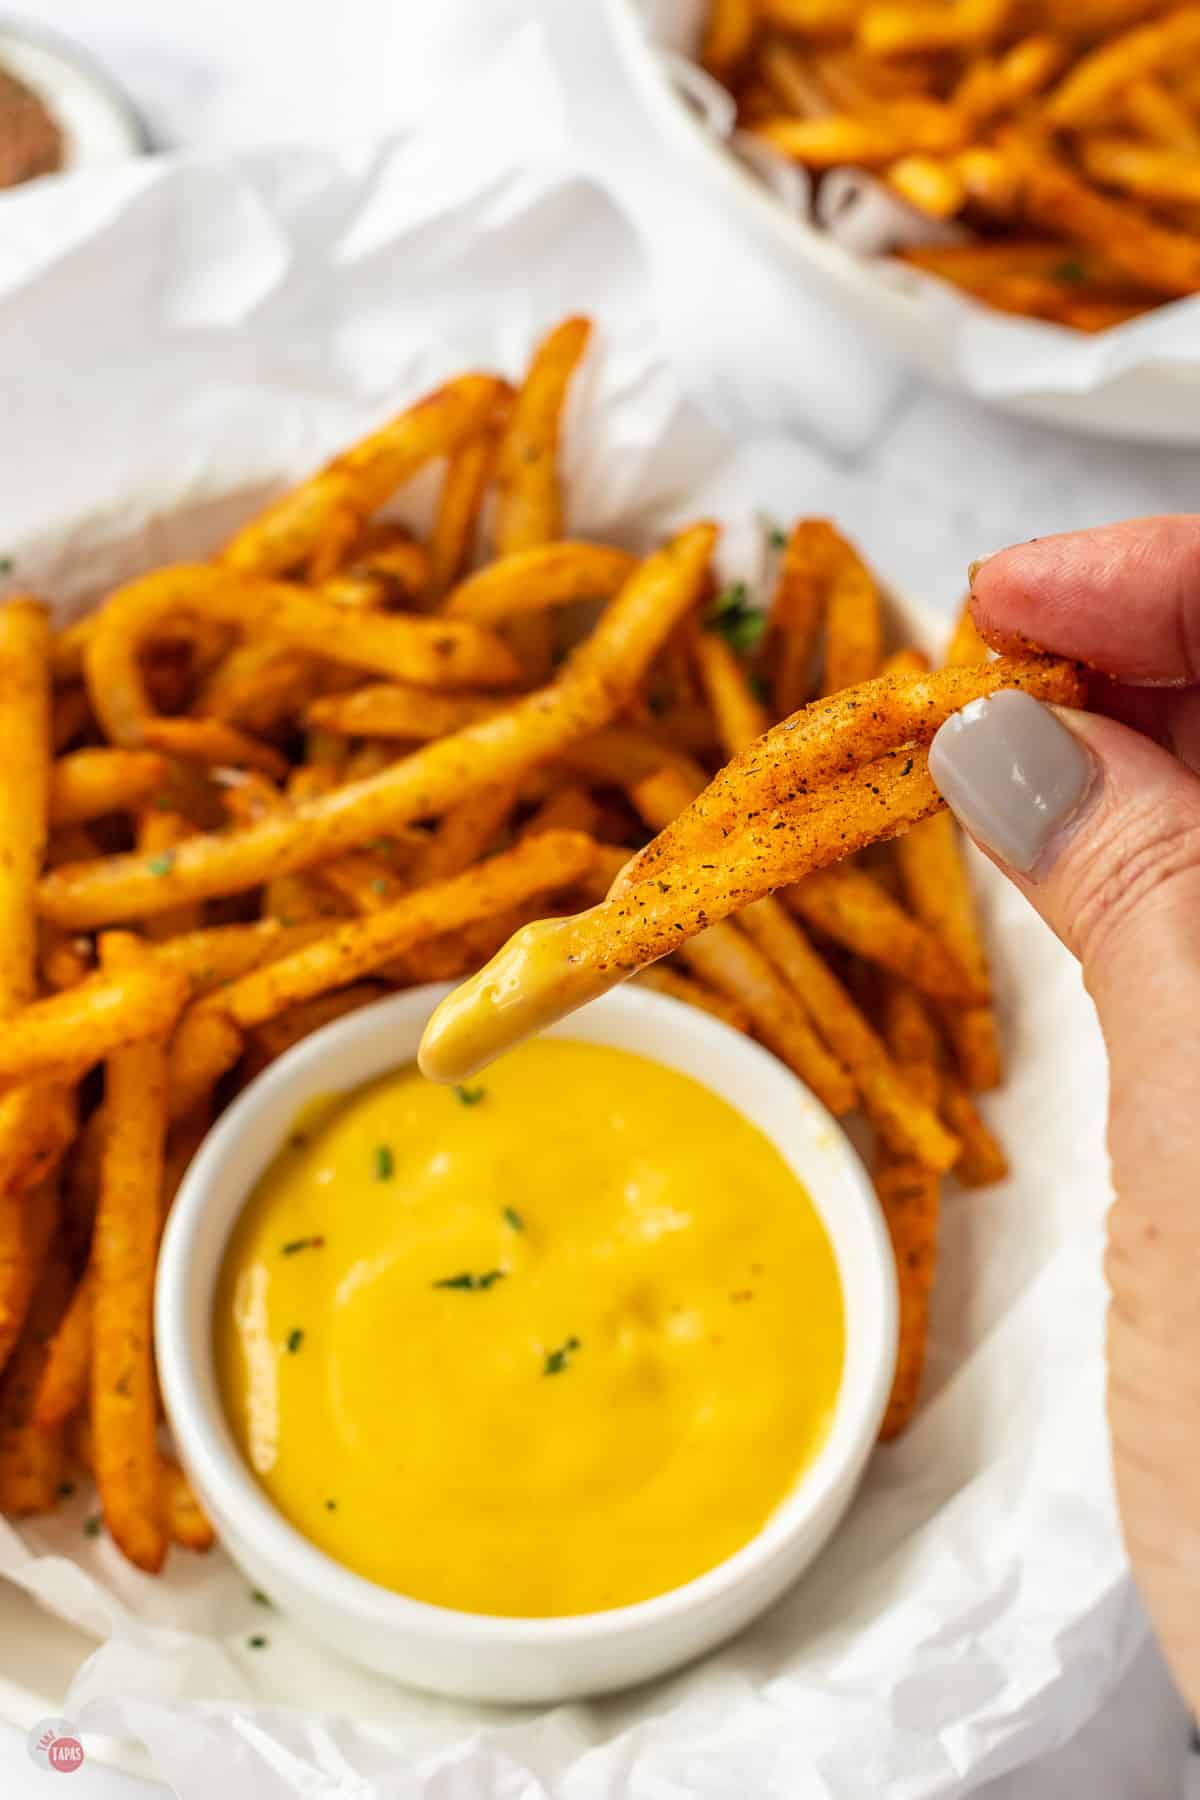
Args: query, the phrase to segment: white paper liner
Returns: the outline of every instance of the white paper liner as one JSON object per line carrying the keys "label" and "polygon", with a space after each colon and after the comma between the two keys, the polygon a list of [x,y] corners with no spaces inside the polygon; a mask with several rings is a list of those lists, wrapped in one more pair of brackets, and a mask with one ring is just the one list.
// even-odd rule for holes
{"label": "white paper liner", "polygon": [[[605,1703],[506,1714],[430,1700],[349,1668],[262,1610],[221,1552],[202,1560],[174,1550],[161,1580],[141,1576],[81,1526],[92,1500],[81,1492],[54,1517],[0,1530],[0,1574],[101,1640],[58,1711],[84,1731],[138,1737],[184,1800],[354,1795],[382,1799],[727,1800],[731,1793],[804,1800],[957,1797],[1064,1740],[1103,1700],[1139,1636],[1110,1487],[1101,1387],[1104,1059],[1076,967],[1013,891],[980,869],[1012,1074],[987,1107],[1015,1160],[1003,1188],[947,1194],[926,1395],[911,1434],[875,1457],[854,1511],[816,1567],[780,1606],[726,1649],[669,1681]],[[618,210],[593,187],[561,175],[563,124],[525,49],[481,90],[465,89],[426,134],[361,150],[264,154],[226,165],[154,163],[9,200],[0,252],[0,370],[11,456],[4,485],[3,546],[19,583],[43,588],[70,609],[147,562],[205,552],[262,498],[447,374],[481,362],[516,374],[535,334],[568,308],[588,308],[601,323],[567,433],[569,529],[639,545],[696,512],[728,519],[724,571],[763,581],[760,504],[786,518],[831,504],[848,472],[801,444],[766,443],[736,452],[687,402],[662,359],[647,252]],[[847,524],[878,549],[937,539],[938,515],[915,538],[911,503],[861,492]],[[0,1668],[20,1680],[23,1644],[0,1629]],[[484,173],[472,148],[483,138],[497,148]]]}

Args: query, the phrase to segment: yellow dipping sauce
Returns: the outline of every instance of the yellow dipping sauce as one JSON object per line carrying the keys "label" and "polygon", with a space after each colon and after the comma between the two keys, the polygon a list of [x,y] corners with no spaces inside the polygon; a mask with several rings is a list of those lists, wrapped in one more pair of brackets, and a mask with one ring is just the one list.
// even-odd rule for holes
{"label": "yellow dipping sauce", "polygon": [[216,1301],[215,1340],[222,1399],[246,1460],[279,1510],[311,1541],[349,1569],[413,1598],[477,1613],[545,1617],[611,1608],[647,1599],[709,1570],[755,1534],[822,1446],[834,1409],[844,1357],[843,1301],[831,1244],[802,1186],[765,1136],[705,1086],[658,1064],[610,1047],[543,1038],[508,1053],[473,1088],[435,1088],[410,1067],[308,1114],[253,1193],[227,1249]]}

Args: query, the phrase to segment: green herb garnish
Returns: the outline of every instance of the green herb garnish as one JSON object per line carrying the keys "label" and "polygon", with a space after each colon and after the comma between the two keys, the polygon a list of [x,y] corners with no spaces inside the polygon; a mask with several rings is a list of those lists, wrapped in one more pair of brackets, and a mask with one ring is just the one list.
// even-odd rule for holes
{"label": "green herb garnish", "polygon": [[469,1107],[479,1104],[486,1097],[486,1088],[482,1086],[472,1088],[456,1083],[454,1090],[457,1100],[463,1105]]}
{"label": "green herb garnish", "polygon": [[767,622],[765,613],[749,604],[748,590],[745,583],[738,581],[730,584],[719,592],[706,611],[704,623],[722,636],[738,656],[746,656],[757,648],[765,631]]}
{"label": "green herb garnish", "polygon": [[787,534],[782,528],[775,526],[769,531],[769,544],[773,549],[780,550],[786,547],[788,540]]}
{"label": "green herb garnish", "polygon": [[506,1206],[503,1210],[502,1216],[511,1229],[519,1232],[524,1230],[524,1223],[520,1214],[510,1206]]}
{"label": "green herb garnish", "polygon": [[558,1348],[545,1353],[543,1372],[544,1377],[564,1372],[570,1365],[568,1359],[570,1354],[580,1349],[580,1340],[572,1335]]}
{"label": "green herb garnish", "polygon": [[324,1237],[319,1235],[312,1235],[285,1242],[281,1247],[281,1253],[286,1257],[307,1249],[324,1247],[325,1241]]}
{"label": "green herb garnish", "polygon": [[297,1353],[303,1342],[305,1334],[302,1328],[294,1328],[289,1332],[286,1342],[286,1349],[289,1354]]}
{"label": "green herb garnish", "polygon": [[250,1599],[256,1604],[263,1606],[269,1607],[273,1604],[270,1598],[263,1590],[253,1587],[250,1591]]}
{"label": "green herb garnish", "polygon": [[394,1156],[391,1147],[387,1145],[380,1145],[376,1147],[374,1158],[374,1166],[375,1178],[381,1181],[390,1180],[394,1173]]}
{"label": "green herb garnish", "polygon": [[102,1520],[100,1514],[91,1514],[83,1521],[83,1529],[84,1535],[90,1538],[97,1537],[101,1532]]}
{"label": "green herb garnish", "polygon": [[269,1641],[266,1636],[259,1634],[253,1634],[247,1640],[248,1647],[255,1649],[260,1649],[268,1646]]}
{"label": "green herb garnish", "polygon": [[1067,257],[1051,269],[1050,274],[1052,279],[1066,283],[1078,284],[1086,281],[1087,273],[1083,263],[1076,257]]}
{"label": "green herb garnish", "polygon": [[147,866],[150,873],[159,877],[166,876],[172,869],[175,859],[175,851],[168,849],[149,858]]}
{"label": "green herb garnish", "polygon": [[332,1511],[337,1509],[337,1503],[336,1499],[328,1498],[325,1501],[325,1509]]}
{"label": "green herb garnish", "polygon": [[448,1278],[438,1280],[431,1284],[436,1289],[449,1289],[465,1291],[486,1291],[505,1276],[507,1271],[500,1269],[494,1269],[478,1274],[463,1272]]}
{"label": "green herb garnish", "polygon": [[67,1480],[62,1482],[58,1486],[57,1493],[60,1498],[70,1498],[76,1491],[75,1482]]}
{"label": "green herb garnish", "polygon": [[0,556],[0,577],[6,576],[12,573],[15,567],[15,563],[13,557],[6,555]]}
{"label": "green herb garnish", "polygon": [[377,895],[382,896],[387,894],[389,890],[389,885],[388,880],[383,876],[372,878],[370,885],[372,892]]}

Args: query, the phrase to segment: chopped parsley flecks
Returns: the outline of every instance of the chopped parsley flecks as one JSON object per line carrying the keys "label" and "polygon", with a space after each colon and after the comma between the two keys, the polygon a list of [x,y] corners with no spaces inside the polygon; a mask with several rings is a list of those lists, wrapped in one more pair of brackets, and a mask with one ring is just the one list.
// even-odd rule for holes
{"label": "chopped parsley flecks", "polygon": [[281,1254],[289,1256],[308,1249],[316,1249],[324,1247],[326,1239],[322,1236],[314,1234],[285,1242],[281,1247]]}
{"label": "chopped parsley flecks", "polygon": [[1079,257],[1068,257],[1050,269],[1051,278],[1064,283],[1077,284],[1085,282],[1087,278],[1087,272]]}
{"label": "chopped parsley flecks", "polygon": [[520,1214],[512,1206],[506,1206],[503,1210],[502,1216],[511,1229],[519,1232],[524,1230],[524,1222]]}
{"label": "chopped parsley flecks", "polygon": [[270,1598],[263,1590],[253,1587],[250,1591],[250,1597],[251,1601],[258,1605],[268,1607],[272,1606],[272,1602]]}
{"label": "chopped parsley flecks", "polygon": [[723,637],[728,645],[740,656],[750,655],[758,646],[766,629],[767,620],[764,612],[750,605],[747,585],[739,581],[730,584],[720,591],[709,606],[705,615],[705,623]]}
{"label": "chopped parsley flecks", "polygon": [[102,1523],[101,1515],[97,1513],[88,1516],[83,1523],[83,1530],[86,1537],[93,1538],[99,1536],[101,1531]]}
{"label": "chopped parsley flecks", "polygon": [[0,555],[0,577],[4,577],[12,574],[15,568],[15,561],[10,555]]}
{"label": "chopped parsley flecks", "polygon": [[486,1096],[486,1088],[482,1086],[472,1088],[456,1083],[454,1090],[455,1096],[463,1106],[471,1107],[480,1103]]}
{"label": "chopped parsley flecks", "polygon": [[254,1634],[248,1637],[247,1642],[248,1647],[254,1649],[260,1649],[268,1647],[269,1640],[265,1635],[259,1634]]}
{"label": "chopped parsley flecks", "polygon": [[463,1291],[486,1291],[505,1277],[507,1271],[500,1269],[493,1269],[480,1273],[462,1272],[453,1276],[438,1280],[430,1284],[436,1289],[447,1289]]}
{"label": "chopped parsley flecks", "polygon": [[560,1347],[546,1352],[542,1374],[546,1376],[554,1375],[566,1371],[570,1366],[569,1357],[580,1349],[580,1339],[571,1335]]}
{"label": "chopped parsley flecks", "polygon": [[374,1173],[377,1180],[384,1181],[392,1179],[395,1167],[393,1151],[389,1145],[383,1144],[376,1147],[374,1155]]}
{"label": "chopped parsley flecks", "polygon": [[147,867],[152,876],[163,877],[170,873],[175,861],[175,852],[169,849],[158,853],[148,859]]}
{"label": "chopped parsley flecks", "polygon": [[305,1334],[302,1328],[297,1327],[290,1331],[286,1340],[286,1349],[289,1354],[296,1354],[304,1341]]}
{"label": "chopped parsley flecks", "polygon": [[770,529],[769,536],[769,544],[773,549],[781,550],[786,547],[788,540],[787,533],[781,527],[775,526]]}

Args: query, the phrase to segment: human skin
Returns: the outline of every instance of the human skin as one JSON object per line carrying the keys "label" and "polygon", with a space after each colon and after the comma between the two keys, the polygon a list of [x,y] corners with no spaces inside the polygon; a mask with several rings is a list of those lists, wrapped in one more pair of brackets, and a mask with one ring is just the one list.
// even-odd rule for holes
{"label": "human skin", "polygon": [[985,703],[943,726],[931,753],[931,771],[964,824],[1079,960],[1103,1030],[1111,1071],[1108,1139],[1116,1197],[1108,1221],[1107,1401],[1119,1508],[1134,1574],[1177,1684],[1194,1711],[1200,1704],[1200,516],[1148,519],[1033,541],[995,554],[972,568],[975,620],[991,643],[1026,639],[1105,672],[1090,714],[1048,712],[1023,695],[1001,697],[1041,711],[1042,719]]}

